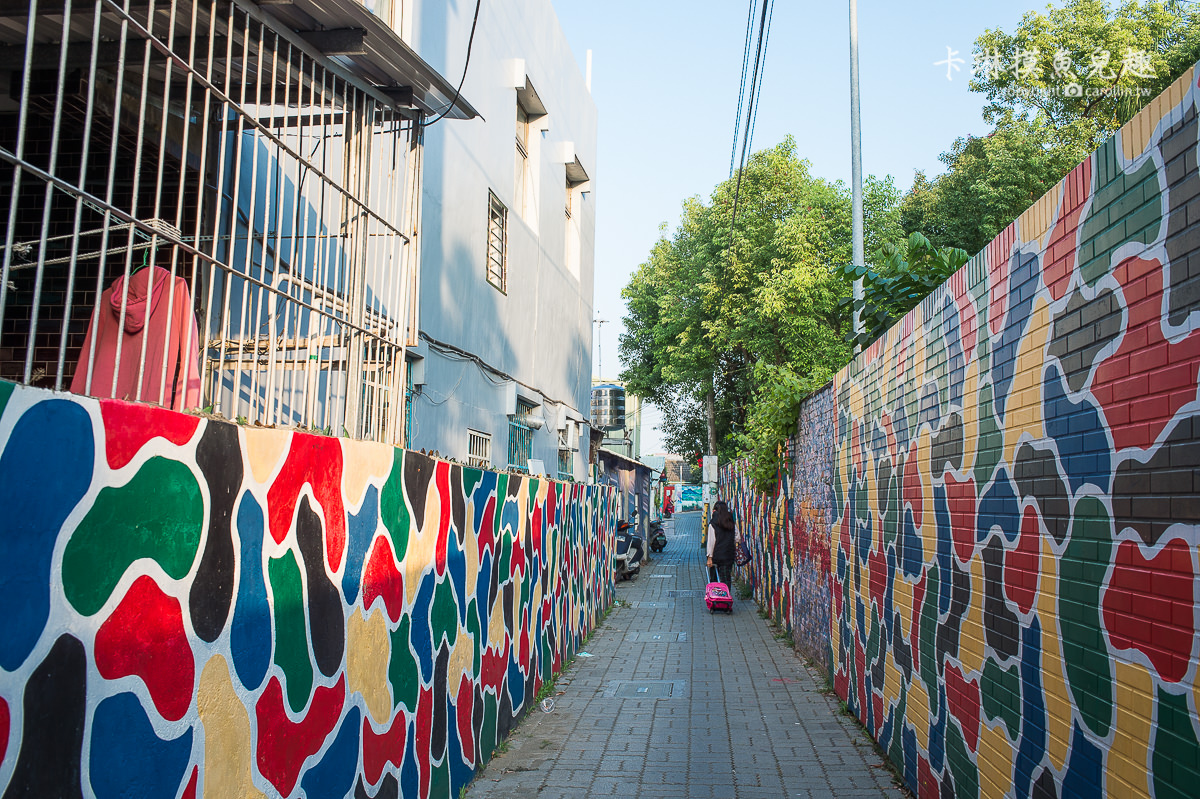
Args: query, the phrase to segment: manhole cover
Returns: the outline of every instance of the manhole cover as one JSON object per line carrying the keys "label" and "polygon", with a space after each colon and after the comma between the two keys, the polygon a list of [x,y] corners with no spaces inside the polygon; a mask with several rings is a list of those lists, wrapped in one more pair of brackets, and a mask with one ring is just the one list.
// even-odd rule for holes
{"label": "manhole cover", "polygon": [[626,642],[639,643],[664,643],[687,642],[687,632],[648,632],[642,631],[627,633],[626,638]]}
{"label": "manhole cover", "polygon": [[674,579],[677,575],[665,574],[654,574],[650,576],[653,578],[657,578]]}
{"label": "manhole cover", "polygon": [[603,695],[608,698],[631,699],[665,699],[683,696],[683,681],[647,681],[617,680],[609,684]]}
{"label": "manhole cover", "polygon": [[665,609],[674,607],[674,602],[666,601],[631,601],[631,606],[635,608],[648,608],[652,609],[657,608],[661,608]]}
{"label": "manhole cover", "polygon": [[668,596],[678,598],[702,597],[704,592],[701,590],[671,590],[667,592]]}

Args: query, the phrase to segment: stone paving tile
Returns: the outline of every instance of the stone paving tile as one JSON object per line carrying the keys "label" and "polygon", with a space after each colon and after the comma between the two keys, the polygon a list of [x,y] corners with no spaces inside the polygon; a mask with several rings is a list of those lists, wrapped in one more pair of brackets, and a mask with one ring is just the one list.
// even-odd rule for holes
{"label": "stone paving tile", "polygon": [[[636,796],[651,799],[761,799],[781,797],[904,797],[863,732],[837,714],[837,702],[821,693],[821,686],[791,649],[776,639],[751,600],[736,600],[733,615],[707,613],[701,595],[672,593],[702,590],[705,580],[697,514],[676,514],[667,549],[644,567],[640,578],[617,586],[618,605],[586,645],[591,658],[578,658],[557,681],[555,707],[549,714],[535,709],[510,736],[506,753],[496,757],[467,789],[467,797],[560,799],[585,797]],[[669,681],[675,685],[672,697],[653,699],[620,699],[604,693],[617,681]]]}

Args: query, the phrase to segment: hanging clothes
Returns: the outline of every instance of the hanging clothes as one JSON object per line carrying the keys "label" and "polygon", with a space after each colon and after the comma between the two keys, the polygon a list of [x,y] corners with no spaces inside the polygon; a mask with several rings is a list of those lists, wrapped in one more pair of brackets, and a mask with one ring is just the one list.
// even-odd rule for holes
{"label": "hanging clothes", "polygon": [[[85,393],[88,360],[93,334],[96,340],[90,395],[158,403],[166,359],[166,387],[162,400],[164,406],[179,410],[198,407],[201,399],[199,369],[199,340],[189,287],[185,278],[176,277],[172,287],[170,271],[156,266],[141,269],[130,276],[123,325],[121,315],[125,276],[119,276],[103,294],[91,321],[70,388],[73,393]],[[146,350],[140,390],[138,384],[139,367],[144,338]],[[119,372],[116,363],[118,341],[121,351]],[[113,391],[113,378],[116,370],[116,385]]]}

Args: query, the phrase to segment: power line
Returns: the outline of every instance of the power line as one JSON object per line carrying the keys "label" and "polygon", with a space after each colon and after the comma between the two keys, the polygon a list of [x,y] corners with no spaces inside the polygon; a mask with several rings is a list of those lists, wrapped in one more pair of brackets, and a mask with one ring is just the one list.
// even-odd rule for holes
{"label": "power line", "polygon": [[[753,118],[756,111],[756,101],[760,85],[759,80],[760,72],[766,41],[768,11],[773,4],[773,0],[762,0],[761,18],[758,28],[757,46],[749,97],[747,103],[747,121]],[[746,162],[747,153],[750,143],[750,126],[748,123],[743,139],[731,219],[731,251],[733,246],[732,239],[740,194],[740,188]]]}
{"label": "power line", "polygon": [[451,102],[435,117],[432,120],[422,123],[422,127],[429,127],[444,117],[452,109],[459,99],[462,87],[465,81],[472,51],[473,41],[479,16],[480,8],[482,0],[477,0],[474,16],[470,33],[462,77]]}
{"label": "power line", "polygon": [[737,152],[737,146],[739,138],[746,81],[746,76],[753,33],[753,13],[756,0],[749,0],[742,69],[739,90],[739,94],[731,154],[729,176],[732,180],[734,173],[734,165]]}

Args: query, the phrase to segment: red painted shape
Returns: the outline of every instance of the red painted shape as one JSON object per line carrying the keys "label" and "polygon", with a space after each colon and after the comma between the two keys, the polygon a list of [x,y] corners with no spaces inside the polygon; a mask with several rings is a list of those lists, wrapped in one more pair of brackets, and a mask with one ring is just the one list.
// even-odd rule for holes
{"label": "red painted shape", "polygon": [[855,635],[855,676],[856,688],[858,696],[859,713],[865,715],[865,713],[869,699],[866,692],[865,683],[866,670],[865,651],[860,635]]}
{"label": "red painted shape", "polygon": [[1117,450],[1133,447],[1143,449],[1150,447],[1180,409],[1196,398],[1197,378],[1200,371],[1200,329],[1176,343],[1167,342],[1162,331],[1163,268],[1158,261],[1133,257],[1120,263],[1113,272],[1121,287],[1129,318],[1118,350],[1097,368],[1092,385],[1092,393],[1102,406]]}
{"label": "red painted shape", "polygon": [[447,554],[451,516],[450,469],[450,463],[438,461],[435,468],[435,483],[439,498],[438,536],[435,552],[435,567],[437,575],[444,575],[446,570]]}
{"label": "red painted shape", "polygon": [[952,539],[956,555],[960,562],[966,564],[973,557],[976,546],[976,515],[977,501],[973,477],[968,477],[960,483],[951,473],[947,472],[944,476],[944,483],[950,515]]}
{"label": "red painted shape", "polygon": [[[965,362],[971,362],[977,340],[977,313],[975,305],[970,294],[965,291],[961,293],[955,293],[954,302],[959,312],[960,326],[960,334]],[[965,275],[965,269],[960,269],[955,275]]]}
{"label": "red painted shape", "polygon": [[404,594],[403,577],[396,564],[389,539],[385,536],[377,536],[364,570],[362,588],[364,609],[370,609],[376,598],[382,597],[389,620],[393,623],[399,622],[404,606]]}
{"label": "red painted shape", "polygon": [[902,495],[902,503],[908,504],[912,506],[914,525],[919,529],[923,523],[923,502],[924,494],[919,472],[919,458],[917,448],[914,444],[910,449],[905,459]]}
{"label": "red painted shape", "polygon": [[494,523],[496,504],[496,497],[494,492],[486,500],[482,517],[482,521],[478,533],[478,548],[480,559],[488,549],[495,553]]}
{"label": "red painted shape", "polygon": [[291,722],[284,704],[283,688],[278,677],[272,677],[255,707],[258,727],[257,765],[260,773],[284,796],[289,796],[294,788],[305,760],[320,750],[340,718],[345,699],[345,678],[344,673],[334,687],[316,687],[306,714],[299,722]]}
{"label": "red painted shape", "polygon": [[180,799],[195,799],[197,795],[198,785],[198,766],[194,766],[192,773],[188,783]]}
{"label": "red painted shape", "polygon": [[914,671],[920,671],[920,623],[922,614],[921,610],[927,585],[926,578],[926,573],[923,569],[920,579],[913,587],[913,603],[911,613],[912,618],[909,638],[913,660]]}
{"label": "red painted shape", "polygon": [[200,421],[198,417],[154,406],[108,399],[99,401],[105,435],[107,460],[111,469],[119,469],[128,464],[141,448],[153,438],[161,437],[178,446],[186,444],[195,432]]}
{"label": "red painted shape", "polygon": [[1017,605],[1024,614],[1031,610],[1036,595],[1040,570],[1039,553],[1041,535],[1038,514],[1032,506],[1026,506],[1022,518],[1021,529],[1016,548],[1006,551],[1003,578],[1005,591],[1009,599]]}
{"label": "red painted shape", "polygon": [[11,720],[9,708],[7,701],[0,697],[0,764],[3,763],[6,753],[10,736],[10,731]]}
{"label": "red painted shape", "polygon": [[535,501],[531,519],[531,561],[537,561],[541,549],[542,529],[543,513],[541,504]]}
{"label": "red painted shape", "polygon": [[490,688],[499,696],[507,666],[507,656],[496,647],[489,647],[483,651],[481,662],[481,681],[484,688]]}
{"label": "red painted shape", "polygon": [[363,742],[362,747],[363,775],[367,783],[372,785],[378,782],[385,768],[390,763],[399,767],[402,763],[405,752],[408,725],[405,713],[401,711],[396,714],[388,730],[380,734],[374,733],[369,716],[364,714],[363,723]]}
{"label": "red painted shape", "polygon": [[940,795],[940,785],[935,774],[933,772],[927,758],[923,756],[918,756],[918,799],[939,799]]}
{"label": "red painted shape", "polygon": [[877,690],[873,692],[871,699],[873,707],[873,719],[874,723],[871,732],[873,737],[877,738],[884,722],[884,699],[881,691]]}
{"label": "red painted shape", "polygon": [[1087,201],[1091,193],[1092,160],[1090,156],[1073,169],[1064,180],[1064,190],[1059,210],[1059,218],[1043,258],[1043,279],[1054,300],[1061,300],[1066,294],[1070,284],[1070,277],[1076,265],[1078,227]]}
{"label": "red painted shape", "polygon": [[869,596],[873,604],[882,616],[885,612],[885,600],[888,581],[888,572],[886,560],[881,540],[882,524],[879,529],[880,534],[877,538],[876,544],[868,554],[867,571]]}
{"label": "red painted shape", "polygon": [[980,726],[980,692],[978,680],[966,680],[961,671],[954,665],[948,663],[945,668],[945,676],[947,704],[951,715],[957,719],[964,736],[964,740],[971,752],[976,753]]}
{"label": "red painted shape", "polygon": [[1189,548],[1186,542],[1177,538],[1163,545],[1156,556],[1145,558],[1138,543],[1126,540],[1120,544],[1110,580],[1102,599],[1103,619],[1112,645],[1118,649],[1133,649],[1141,652],[1150,660],[1162,681],[1176,683],[1184,678],[1188,670],[1195,629],[1193,602],[1195,581]]}
{"label": "red painted shape", "polygon": [[987,258],[989,297],[988,322],[993,335],[998,335],[1004,329],[1004,319],[1007,313],[1008,299],[1009,263],[1016,239],[1016,222],[1010,225],[985,248]]}
{"label": "red painted shape", "polygon": [[194,679],[195,661],[184,626],[182,610],[178,600],[165,594],[151,577],[144,575],[136,579],[111,615],[101,625],[95,640],[95,659],[99,673],[108,681],[134,675],[142,679],[159,714],[169,721],[178,721],[186,714],[191,704]]}
{"label": "red painted shape", "polygon": [[473,726],[473,712],[474,686],[465,673],[460,679],[455,706],[457,721],[457,730],[464,759],[468,762],[475,762],[475,734]]}
{"label": "red painted shape", "polygon": [[557,494],[560,488],[556,486],[552,486],[548,491],[544,511],[547,527],[552,527],[557,526],[557,519],[556,515],[557,505]]}
{"label": "red painted shape", "polygon": [[324,517],[326,554],[330,570],[335,572],[340,569],[346,541],[346,516],[341,488],[343,468],[343,457],[340,439],[295,432],[283,467],[268,491],[269,524],[272,537],[276,543],[282,543],[291,527],[301,488],[306,484],[310,486],[316,501],[320,506]]}
{"label": "red painted shape", "polygon": [[428,798],[433,766],[431,754],[433,711],[433,689],[422,689],[419,695],[417,713],[415,719],[415,744],[420,786],[418,796]]}
{"label": "red painted shape", "polygon": [[843,668],[835,674],[834,683],[835,691],[839,698],[844,700],[848,699],[848,691],[849,683],[848,676]]}

